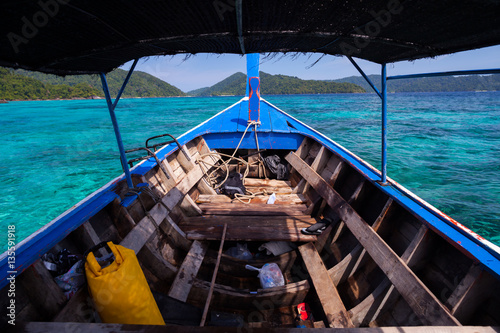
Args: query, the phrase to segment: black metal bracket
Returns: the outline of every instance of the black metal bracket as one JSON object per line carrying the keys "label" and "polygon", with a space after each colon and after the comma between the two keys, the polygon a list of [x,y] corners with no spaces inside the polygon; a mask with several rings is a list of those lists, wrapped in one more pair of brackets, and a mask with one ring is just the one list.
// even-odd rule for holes
{"label": "black metal bracket", "polygon": [[130,153],[138,151],[143,150],[147,151],[148,155],[132,159],[127,161],[130,166],[132,167],[134,162],[140,161],[143,160],[148,159],[151,157],[153,157],[160,168],[167,178],[167,179],[171,179],[168,173],[165,169],[161,162],[158,158],[155,153],[148,148],[144,147],[138,147],[140,148],[136,148],[130,149],[125,151],[125,153]]}
{"label": "black metal bracket", "polygon": [[[153,148],[155,152],[158,147],[173,143],[176,143],[179,149],[185,156],[188,161],[191,161],[190,157],[187,153],[182,147],[178,141],[175,137],[169,134],[161,134],[163,135],[154,136],[150,138],[147,139],[145,144],[146,148],[150,149]],[[166,136],[170,137],[173,139],[168,141],[167,141],[159,143],[153,145],[149,145],[149,141]]]}

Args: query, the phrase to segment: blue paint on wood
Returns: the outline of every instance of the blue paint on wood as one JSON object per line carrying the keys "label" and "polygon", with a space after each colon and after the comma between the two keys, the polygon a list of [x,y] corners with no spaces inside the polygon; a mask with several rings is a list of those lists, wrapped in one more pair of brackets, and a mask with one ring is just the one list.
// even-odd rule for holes
{"label": "blue paint on wood", "polygon": [[245,96],[249,96],[250,89],[249,84],[249,80],[247,79],[254,77],[259,77],[259,67],[260,55],[257,53],[253,53],[251,54],[247,54],[246,56],[247,70],[247,77],[246,92]]}
{"label": "blue paint on wood", "polygon": [[[294,150],[298,148],[303,139],[303,136],[299,134],[289,134],[268,132],[264,133],[259,132],[258,135],[260,149],[285,149]],[[242,136],[242,133],[212,133],[203,135],[203,137],[211,149],[234,149],[238,144]],[[240,149],[257,149],[254,133],[248,131],[240,146]]]}
{"label": "blue paint on wood", "polygon": [[249,95],[249,121],[254,121],[256,122],[260,121],[260,81],[259,77],[251,77],[248,79],[249,81],[250,90]]}
{"label": "blue paint on wood", "polygon": [[114,192],[106,191],[98,194],[91,198],[80,206],[76,207],[45,226],[36,233],[26,239],[16,246],[15,269],[11,269],[8,265],[7,256],[2,255],[0,259],[0,289],[8,284],[6,278],[10,275],[8,271],[17,271],[17,276],[21,273],[55,245],[66,237],[73,231],[109,204],[116,198],[120,198]]}

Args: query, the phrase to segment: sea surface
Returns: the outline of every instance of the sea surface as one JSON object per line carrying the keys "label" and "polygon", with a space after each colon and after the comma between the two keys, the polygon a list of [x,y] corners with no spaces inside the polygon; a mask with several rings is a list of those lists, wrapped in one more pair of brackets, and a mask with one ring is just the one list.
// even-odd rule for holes
{"label": "sea surface", "polygon": [[[398,93],[388,95],[388,176],[395,180],[428,202],[495,244],[500,245],[500,92]],[[121,173],[117,147],[105,100],[73,100],[69,101],[37,101],[0,103],[0,234],[4,237],[1,244],[6,244],[7,225],[15,224],[18,242],[49,222],[70,207]],[[333,94],[327,95],[264,96],[267,100],[336,141],[380,170],[380,100],[375,94]],[[169,133],[178,136],[240,99],[240,97],[212,97],[208,98],[179,98],[121,99],[116,111],[126,149],[142,146],[147,138],[158,134]]]}

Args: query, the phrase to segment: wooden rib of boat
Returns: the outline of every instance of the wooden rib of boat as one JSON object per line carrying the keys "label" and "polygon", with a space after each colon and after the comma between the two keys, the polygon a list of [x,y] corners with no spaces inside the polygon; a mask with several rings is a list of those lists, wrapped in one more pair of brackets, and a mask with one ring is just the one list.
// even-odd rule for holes
{"label": "wooden rib of boat", "polygon": [[[209,294],[211,295],[206,325],[263,330],[277,330],[296,327],[296,306],[306,301],[315,316],[309,327],[342,328],[378,327],[409,326],[444,326],[455,333],[457,326],[497,326],[500,320],[500,281],[494,273],[470,253],[449,239],[440,226],[424,215],[433,211],[405,193],[397,184],[382,187],[370,173],[374,171],[332,142],[310,129],[268,104],[271,123],[261,123],[263,129],[272,123],[276,128],[284,124],[290,129],[289,133],[273,133],[283,138],[278,149],[272,150],[267,136],[258,140],[267,154],[278,154],[288,164],[291,171],[287,180],[269,179],[270,171],[252,165],[244,182],[247,188],[266,193],[245,203],[216,192],[207,181],[208,173],[225,159],[223,155],[231,150],[223,143],[241,132],[218,133],[210,130],[222,118],[232,116],[248,99],[244,99],[179,139],[183,150],[169,144],[156,154],[162,157],[161,168],[150,159],[132,169],[133,184],[148,183],[151,190],[130,197],[125,180],[119,179],[94,194],[67,215],[74,222],[76,214],[83,223],[72,228],[64,227],[64,219],[54,222],[37,234],[46,234],[48,229],[56,226],[61,238],[47,250],[54,253],[63,248],[81,254],[101,241],[112,241],[134,250],[167,324],[186,325],[182,329],[196,329]],[[68,301],[41,260],[37,260],[16,278],[17,312],[15,329],[30,331],[58,329],[60,323],[91,323],[96,321],[96,313],[87,288],[83,287]],[[225,228],[225,250],[241,241],[256,253],[259,246],[270,241],[286,241],[294,244],[294,249],[281,255],[248,260],[237,259],[217,252]],[[246,263],[260,268],[264,263],[278,263],[287,282],[284,286],[262,289],[254,271],[245,270]],[[246,137],[237,153],[251,163],[255,160],[254,135]],[[327,217],[332,222],[320,236],[302,234],[301,230]],[[127,326],[94,323],[76,327],[97,331],[128,330]],[[36,233],[19,246],[19,253],[38,251],[44,246],[34,241]],[[271,192],[277,196],[274,204],[266,204]],[[234,162],[228,169],[236,170],[244,167]],[[8,293],[8,285],[1,290],[2,296]],[[216,281],[210,283],[216,266]],[[445,218],[434,212],[436,220]],[[492,328],[478,329],[486,332]]]}

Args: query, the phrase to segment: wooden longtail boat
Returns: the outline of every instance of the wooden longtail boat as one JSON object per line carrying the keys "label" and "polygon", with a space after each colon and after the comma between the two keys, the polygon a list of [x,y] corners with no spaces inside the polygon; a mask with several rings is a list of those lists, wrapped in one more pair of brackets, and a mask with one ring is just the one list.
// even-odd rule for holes
{"label": "wooden longtail boat", "polygon": [[[500,324],[500,253],[497,248],[385,176],[385,164],[380,171],[328,138],[259,97],[258,57],[252,56],[248,63],[248,96],[176,139],[157,145],[151,143],[162,138],[156,136],[146,143],[147,158],[130,170],[113,112],[128,78],[114,103],[108,92],[105,75],[101,75],[111,117],[114,122],[124,173],[0,256],[1,286],[2,326],[14,331],[38,332],[68,330],[103,332],[119,331],[218,332],[286,332],[304,324],[306,331],[320,328],[353,332],[494,332]],[[160,6],[155,1],[120,3],[117,14],[98,1],[53,2],[40,8],[53,12],[37,36],[18,38],[8,33],[18,17],[36,4],[1,4],[0,9],[11,14],[0,27],[11,43],[0,47],[0,64],[58,74],[105,73],[128,60],[147,55],[206,52],[248,53],[281,51],[318,52],[346,55],[357,66],[341,43],[356,45],[358,57],[382,63],[382,110],[386,113],[386,63],[499,44],[500,34],[495,23],[500,4],[481,0],[472,10],[465,2],[428,4],[424,2],[373,2],[369,9],[362,2],[340,6],[323,0],[297,4],[293,9],[266,1],[207,2],[191,1],[183,8]],[[82,254],[106,240],[134,250],[167,326],[127,325],[101,322],[86,284],[68,299],[50,273],[47,254],[67,249],[74,254]],[[259,268],[268,263],[277,263],[284,277],[285,285],[262,289],[255,272],[244,268],[248,264]],[[244,175],[243,182],[249,197],[232,198],[217,191],[220,181],[231,172]],[[277,177],[263,158],[277,155],[287,172],[283,180]],[[240,243],[259,256],[241,260],[226,253]],[[290,248],[274,256],[258,249],[270,242],[286,243]],[[374,35],[352,32],[352,26],[365,27],[378,22],[380,30]],[[155,20],[143,20],[172,13],[178,18],[159,29]],[[298,321],[297,307],[306,302],[314,319]],[[317,235],[301,231],[327,221],[324,230]],[[54,40],[60,41],[54,51],[38,52]],[[67,39],[75,30],[82,33],[81,40]],[[81,24],[91,22],[97,26],[81,32]],[[331,19],[333,9],[348,21]],[[113,32],[109,38],[98,29],[103,26]],[[435,20],[446,8],[448,20]],[[448,24],[461,18],[462,25],[452,28]],[[302,14],[320,15],[309,20],[302,19]],[[180,18],[188,23],[175,31]],[[258,20],[272,12],[274,20]],[[341,25],[332,32],[330,20]],[[437,27],[448,33],[436,36]],[[68,25],[65,31],[58,26],[63,22]]]}

